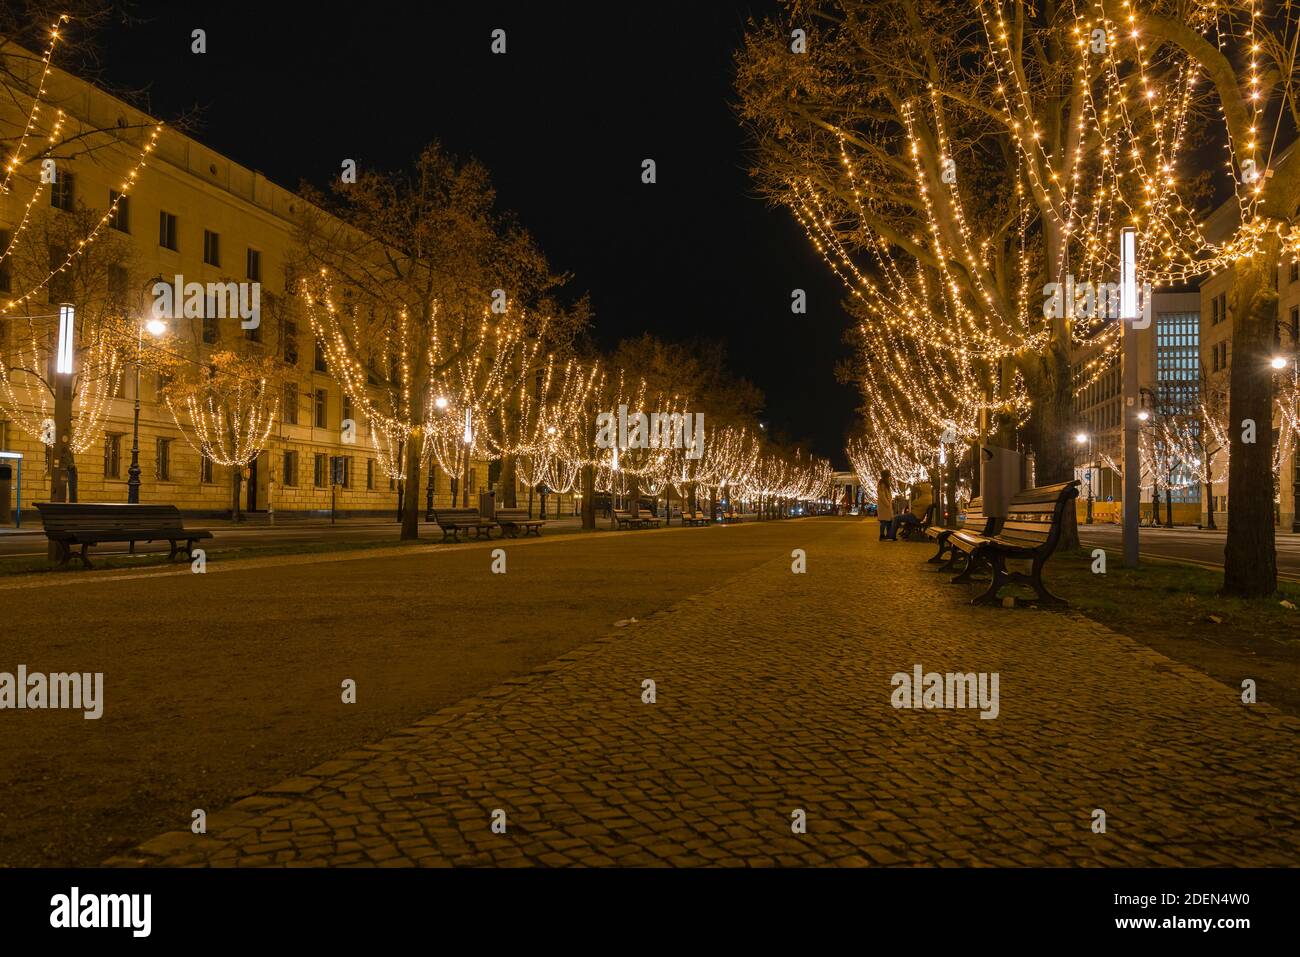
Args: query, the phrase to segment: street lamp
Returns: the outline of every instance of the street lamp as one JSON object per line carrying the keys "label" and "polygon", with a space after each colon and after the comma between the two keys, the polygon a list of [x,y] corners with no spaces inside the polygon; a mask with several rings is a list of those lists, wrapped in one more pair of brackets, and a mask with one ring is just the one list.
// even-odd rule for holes
{"label": "street lamp", "polygon": [[1135,227],[1125,226],[1120,231],[1120,279],[1123,393],[1125,398],[1125,409],[1123,435],[1123,542],[1125,567],[1136,568],[1139,561],[1139,527],[1140,523],[1139,474],[1140,467],[1138,421],[1146,419],[1145,409],[1134,414],[1133,406],[1139,402],[1138,349],[1136,322],[1138,315],[1137,272],[1137,236]]}
{"label": "street lamp", "polygon": [[1090,434],[1081,432],[1075,436],[1077,444],[1081,446],[1088,444],[1088,463],[1085,474],[1088,486],[1088,496],[1086,502],[1086,524],[1093,525],[1093,504],[1094,500],[1092,475],[1093,469],[1091,438]]}
{"label": "street lamp", "polygon": [[72,377],[74,369],[74,354],[76,313],[74,305],[62,302],[59,306],[59,324],[54,381],[54,414],[55,432],[52,445],[51,502],[76,501],[75,464],[69,443],[72,417]]}
{"label": "street lamp", "polygon": [[153,315],[146,321],[137,323],[137,350],[135,363],[136,369],[133,411],[133,435],[131,463],[128,470],[128,504],[139,504],[140,475],[139,456],[139,431],[142,356],[142,347],[143,335],[145,331],[157,339],[167,332],[167,325],[158,315]]}
{"label": "street lamp", "polygon": [[1271,361],[1271,365],[1273,369],[1278,370],[1284,369],[1288,365],[1288,360],[1282,356],[1274,356]]}

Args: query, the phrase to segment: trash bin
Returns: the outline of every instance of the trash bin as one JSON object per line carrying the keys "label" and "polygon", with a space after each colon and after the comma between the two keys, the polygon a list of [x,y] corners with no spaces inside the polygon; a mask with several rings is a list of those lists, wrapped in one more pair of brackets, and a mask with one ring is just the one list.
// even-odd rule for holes
{"label": "trash bin", "polygon": [[12,467],[6,464],[0,464],[0,525],[7,525],[13,521],[12,508],[12,494],[13,472]]}

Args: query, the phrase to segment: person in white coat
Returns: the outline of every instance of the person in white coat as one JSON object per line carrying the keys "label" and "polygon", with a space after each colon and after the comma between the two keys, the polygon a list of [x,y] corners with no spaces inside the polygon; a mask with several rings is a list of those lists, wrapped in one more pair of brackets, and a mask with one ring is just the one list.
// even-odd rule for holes
{"label": "person in white coat", "polygon": [[882,471],[876,490],[877,511],[880,533],[880,540],[893,540],[893,498],[892,485],[888,471]]}

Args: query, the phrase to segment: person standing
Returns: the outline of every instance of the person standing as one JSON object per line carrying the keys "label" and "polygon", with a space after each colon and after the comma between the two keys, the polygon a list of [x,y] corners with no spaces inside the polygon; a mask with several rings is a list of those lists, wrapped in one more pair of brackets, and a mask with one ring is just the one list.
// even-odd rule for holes
{"label": "person standing", "polygon": [[879,540],[893,540],[893,495],[889,471],[882,471],[876,490],[877,508],[877,515],[880,533]]}

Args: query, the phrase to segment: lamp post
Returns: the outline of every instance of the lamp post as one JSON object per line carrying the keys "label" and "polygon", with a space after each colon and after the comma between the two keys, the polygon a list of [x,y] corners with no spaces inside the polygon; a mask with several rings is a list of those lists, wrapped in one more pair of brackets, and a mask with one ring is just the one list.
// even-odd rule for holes
{"label": "lamp post", "polygon": [[76,317],[75,306],[69,303],[60,303],[59,308],[59,327],[54,378],[54,426],[51,480],[51,502],[77,501],[77,496],[73,470],[74,466],[70,443],[72,404],[72,379],[74,368],[75,329]]}
{"label": "lamp post", "polygon": [[[426,521],[433,521],[434,497],[434,479],[435,459],[431,456],[430,458],[426,483]],[[448,406],[448,400],[442,396],[437,396],[434,402],[436,408],[441,411],[445,411]],[[454,508],[455,503],[453,495],[452,504]]]}
{"label": "lamp post", "polygon": [[1122,361],[1125,402],[1124,428],[1123,529],[1124,565],[1136,569],[1139,558],[1139,529],[1140,525],[1138,423],[1146,415],[1138,409],[1139,389],[1137,332],[1134,327],[1138,314],[1136,275],[1136,228],[1123,227],[1120,238],[1120,281],[1123,357]]}
{"label": "lamp post", "polygon": [[473,441],[472,420],[472,410],[466,407],[465,414],[465,425],[462,438],[465,449],[465,463],[462,496],[462,507],[469,507],[469,483],[471,471],[471,457]]}
{"label": "lamp post", "polygon": [[1087,443],[1088,449],[1088,458],[1085,473],[1088,486],[1088,494],[1086,502],[1086,524],[1093,525],[1093,472],[1091,435],[1083,432],[1076,434],[1076,442],[1081,446]]}
{"label": "lamp post", "polygon": [[140,398],[142,378],[142,347],[143,335],[146,330],[157,339],[167,331],[167,325],[156,315],[143,322],[137,322],[137,349],[135,365],[135,380],[131,461],[128,471],[128,504],[139,504],[140,475],[139,456],[139,424],[141,403]]}

